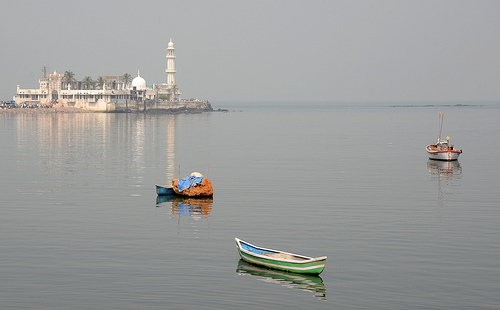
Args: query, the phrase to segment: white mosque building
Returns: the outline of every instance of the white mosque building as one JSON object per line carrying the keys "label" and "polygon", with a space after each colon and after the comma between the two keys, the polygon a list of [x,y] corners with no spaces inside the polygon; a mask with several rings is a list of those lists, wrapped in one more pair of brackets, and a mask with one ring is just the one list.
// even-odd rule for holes
{"label": "white mosque building", "polygon": [[84,81],[79,81],[73,84],[65,83],[64,74],[55,72],[44,74],[43,78],[39,80],[40,87],[36,89],[22,89],[18,84],[16,95],[14,99],[17,105],[36,105],[41,106],[48,105],[52,106],[73,107],[96,111],[114,111],[122,109],[132,109],[161,108],[162,105],[171,107],[175,104],[179,105],[186,101],[180,101],[180,93],[175,82],[175,61],[174,46],[170,38],[167,49],[165,74],[168,83],[148,85],[138,70],[137,76],[129,83],[121,76],[101,76],[104,81],[102,88],[96,89],[87,86]]}

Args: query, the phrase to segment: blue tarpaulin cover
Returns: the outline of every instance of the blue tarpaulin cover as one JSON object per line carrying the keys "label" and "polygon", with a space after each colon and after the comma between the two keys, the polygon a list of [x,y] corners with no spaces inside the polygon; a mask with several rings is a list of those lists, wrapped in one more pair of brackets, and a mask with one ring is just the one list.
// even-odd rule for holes
{"label": "blue tarpaulin cover", "polygon": [[190,177],[185,177],[181,179],[177,182],[177,187],[179,191],[182,191],[188,188],[201,184],[203,177],[199,177],[189,176]]}

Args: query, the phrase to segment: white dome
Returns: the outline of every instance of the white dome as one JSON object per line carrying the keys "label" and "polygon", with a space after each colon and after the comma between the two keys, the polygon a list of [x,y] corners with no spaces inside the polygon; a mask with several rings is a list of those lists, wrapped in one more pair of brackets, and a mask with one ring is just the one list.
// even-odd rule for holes
{"label": "white dome", "polygon": [[141,77],[140,76],[138,72],[138,76],[133,79],[132,82],[132,88],[134,88],[134,87],[138,90],[145,90],[146,88],[146,81]]}

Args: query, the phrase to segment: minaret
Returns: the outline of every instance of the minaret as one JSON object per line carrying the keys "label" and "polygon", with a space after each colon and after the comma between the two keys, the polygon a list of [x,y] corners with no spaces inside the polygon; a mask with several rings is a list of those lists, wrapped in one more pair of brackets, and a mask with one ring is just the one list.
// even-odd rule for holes
{"label": "minaret", "polygon": [[167,59],[167,63],[166,64],[167,66],[165,71],[167,75],[167,89],[171,89],[172,86],[175,85],[175,81],[174,74],[176,73],[174,60],[175,58],[174,52],[175,48],[174,47],[171,38],[169,43],[168,43],[166,59]]}

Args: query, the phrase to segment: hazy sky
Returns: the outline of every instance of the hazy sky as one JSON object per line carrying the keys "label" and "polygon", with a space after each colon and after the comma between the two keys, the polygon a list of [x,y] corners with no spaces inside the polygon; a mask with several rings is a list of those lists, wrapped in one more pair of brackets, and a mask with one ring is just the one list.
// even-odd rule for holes
{"label": "hazy sky", "polygon": [[0,100],[11,100],[18,84],[23,88],[37,88],[43,65],[62,73],[70,69],[80,81],[86,76],[121,75],[128,73],[135,77],[138,69],[148,84],[165,83],[166,50],[170,37],[174,43],[176,59],[176,83],[184,98],[208,99],[213,103],[231,101],[417,101],[449,101],[500,100],[500,1],[421,0],[415,1],[394,0],[390,1],[325,0],[289,1],[257,0],[249,1],[227,0],[138,1],[50,0],[40,1],[11,0],[2,2],[0,16],[2,25],[0,31],[1,55]]}

